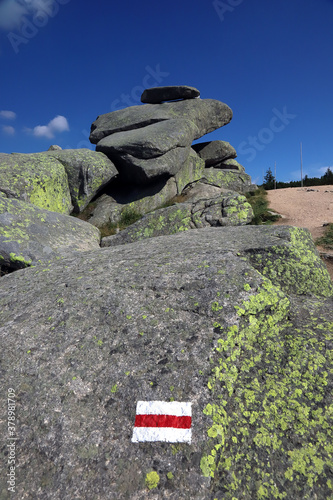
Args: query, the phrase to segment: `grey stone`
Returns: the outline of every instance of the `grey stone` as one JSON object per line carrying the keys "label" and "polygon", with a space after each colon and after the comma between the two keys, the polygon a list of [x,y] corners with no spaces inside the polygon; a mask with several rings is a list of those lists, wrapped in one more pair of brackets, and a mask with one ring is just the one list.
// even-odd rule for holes
{"label": "grey stone", "polygon": [[217,140],[215,141],[205,142],[192,145],[192,147],[196,152],[205,162],[206,167],[214,166],[216,164],[220,163],[225,160],[232,158],[236,158],[237,156],[236,150],[226,141]]}
{"label": "grey stone", "polygon": [[241,193],[245,193],[253,189],[251,178],[248,174],[232,169],[224,169],[213,167],[208,167],[210,168],[205,168],[204,177],[208,183],[225,189],[229,189]]}
{"label": "grey stone", "polygon": [[60,146],[56,145],[51,145],[48,150],[49,151],[59,151],[63,149]]}
{"label": "grey stone", "polygon": [[165,86],[163,87],[156,87],[145,89],[141,97],[141,102],[146,103],[155,104],[160,103],[164,101],[176,100],[181,99],[190,99],[195,98],[200,96],[200,92],[196,88],[188,86]]}
{"label": "grey stone", "polygon": [[87,223],[73,217],[41,209],[31,204],[15,199],[8,199],[0,194],[0,268],[3,272],[10,271],[35,264],[40,260],[46,260],[67,257],[75,252],[80,252],[99,248],[100,236],[99,230]]}
{"label": "grey stone", "polygon": [[0,155],[0,191],[18,199],[29,202],[41,208],[61,213],[69,214],[73,208],[71,201],[68,179],[65,169],[62,163],[55,158],[51,153],[46,152],[44,153],[22,154],[17,153]]}
{"label": "grey stone", "polygon": [[59,151],[51,151],[46,154],[52,156],[58,160],[64,165],[68,178],[69,188],[75,213],[81,212],[86,207],[93,197],[113,179],[118,175],[118,171],[108,157],[102,153],[89,150],[90,149],[71,149]]}
{"label": "grey stone", "polygon": [[[288,227],[248,227],[199,229],[143,241],[120,247],[84,252],[81,256],[15,272],[0,279],[1,382],[7,399],[7,389],[13,388],[15,392],[19,466],[16,478],[15,498],[59,500],[73,498],[204,500],[235,498],[252,500],[266,494],[266,498],[315,498],[322,500],[331,497],[332,361],[332,330],[333,314],[332,285],[307,231]],[[131,443],[137,401],[167,401],[192,402],[192,443]],[[6,439],[0,448],[3,465],[9,459]],[[8,436],[7,419],[1,418],[0,425],[1,436]],[[4,477],[0,491],[3,498],[8,498],[8,485]],[[153,470],[157,481],[148,482]]]}
{"label": "grey stone", "polygon": [[232,170],[236,170],[242,173],[245,173],[245,168],[234,159],[228,159],[218,163],[214,164],[213,168],[217,169]]}
{"label": "grey stone", "polygon": [[202,178],[204,171],[204,163],[192,149],[189,155],[179,172],[167,180],[158,180],[150,184],[141,186],[124,183],[112,183],[105,194],[95,201],[96,206],[92,211],[88,222],[98,227],[101,227],[109,222],[118,223],[124,210],[133,210],[139,213],[144,214],[153,211],[174,199],[177,195],[181,195],[184,187]]}
{"label": "grey stone", "polygon": [[190,121],[186,119],[170,119],[149,125],[145,127],[122,132],[118,132],[108,136],[98,142],[96,150],[104,153],[115,162],[125,154],[133,156],[138,159],[149,159],[158,157],[178,147],[187,147],[191,146],[194,137],[198,132],[197,127]]}
{"label": "grey stone", "polygon": [[104,237],[101,242],[101,247],[122,245],[143,239],[174,234],[196,228],[224,226],[239,226],[249,224],[253,218],[253,211],[251,206],[246,200],[246,198],[238,193],[230,192],[225,192],[221,196],[211,199],[200,200],[193,202],[188,202],[178,203],[172,206],[160,209],[146,215],[141,219],[115,235]]}
{"label": "grey stone", "polygon": [[198,181],[190,184],[183,190],[182,195],[184,197],[184,201],[189,201],[193,202],[198,201],[204,199],[208,199],[215,198],[221,195],[224,189],[217,186],[212,185],[202,181]]}
{"label": "grey stone", "polygon": [[173,177],[166,182],[161,181],[151,186],[147,186],[140,189],[136,186],[122,186],[122,189],[117,188],[108,192],[111,194],[105,194],[96,200],[96,206],[92,212],[91,217],[88,222],[100,228],[110,222],[115,223],[119,223],[123,211],[130,210],[143,214],[150,212],[160,207],[174,198],[177,194],[177,185]]}
{"label": "grey stone", "polygon": [[98,117],[91,127],[90,141],[95,144],[105,137],[115,133],[144,127],[165,120],[176,119],[176,118],[189,120],[195,124],[199,132],[192,138],[195,140],[206,134],[211,132],[229,123],[232,118],[232,110],[225,104],[219,101],[210,99],[190,99],[188,100],[158,104],[148,104],[130,107],[120,110],[98,116]]}
{"label": "grey stone", "polygon": [[143,186],[163,180],[165,180],[180,171],[189,157],[191,150],[191,146],[186,147],[177,147],[155,158],[144,159],[140,159],[125,153],[118,157],[116,164],[119,173],[119,177],[123,183],[134,183],[138,185]]}
{"label": "grey stone", "polygon": [[177,189],[177,194],[180,195],[186,186],[194,182],[199,180],[204,177],[204,173],[205,169],[204,161],[197,155],[192,148],[188,157],[183,165],[179,171],[175,174],[174,178],[176,183]]}

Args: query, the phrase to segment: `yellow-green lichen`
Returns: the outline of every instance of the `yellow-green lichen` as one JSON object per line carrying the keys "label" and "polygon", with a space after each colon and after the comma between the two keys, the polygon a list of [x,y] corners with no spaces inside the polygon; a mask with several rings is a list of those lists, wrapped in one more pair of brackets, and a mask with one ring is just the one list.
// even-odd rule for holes
{"label": "yellow-green lichen", "polygon": [[34,154],[16,154],[6,156],[2,161],[0,167],[0,174],[2,181],[2,186],[12,190],[19,197],[24,197],[33,204],[41,208],[61,213],[70,213],[72,207],[67,175],[64,167],[57,159],[50,156],[46,153],[36,153]]}
{"label": "yellow-green lichen", "polygon": [[146,474],[145,483],[148,489],[151,490],[157,487],[159,483],[160,479],[160,478],[159,474],[155,471],[152,471]]}
{"label": "yellow-green lichen", "polygon": [[[328,376],[333,373],[333,353],[325,348],[326,343],[332,336],[333,324],[324,320],[304,324],[303,329],[291,328],[289,317],[290,299],[267,279],[256,293],[236,309],[241,322],[222,331],[216,350],[216,360],[208,385],[214,396],[214,403],[207,405],[204,411],[211,423],[207,433],[210,440],[209,452],[201,458],[202,475],[212,478],[212,489],[224,492],[223,500],[235,498],[271,499],[304,498],[328,498],[328,481],[332,481],[333,459],[333,399],[328,397]],[[316,497],[312,491],[316,488]]]}
{"label": "yellow-green lichen", "polygon": [[290,240],[284,247],[283,245],[272,247],[270,254],[254,254],[250,255],[251,264],[259,270],[262,274],[281,286],[285,290],[299,295],[306,294],[310,294],[328,297],[333,296],[333,285],[329,275],[325,266],[316,252],[310,233],[305,229],[293,227],[287,229]]}

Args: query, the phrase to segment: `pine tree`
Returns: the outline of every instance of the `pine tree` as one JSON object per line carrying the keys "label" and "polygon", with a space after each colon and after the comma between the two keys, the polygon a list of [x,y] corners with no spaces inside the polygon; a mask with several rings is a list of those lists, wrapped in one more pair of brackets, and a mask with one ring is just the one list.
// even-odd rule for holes
{"label": "pine tree", "polygon": [[263,187],[267,190],[274,189],[275,179],[274,175],[273,174],[271,168],[269,168],[266,172],[264,179]]}

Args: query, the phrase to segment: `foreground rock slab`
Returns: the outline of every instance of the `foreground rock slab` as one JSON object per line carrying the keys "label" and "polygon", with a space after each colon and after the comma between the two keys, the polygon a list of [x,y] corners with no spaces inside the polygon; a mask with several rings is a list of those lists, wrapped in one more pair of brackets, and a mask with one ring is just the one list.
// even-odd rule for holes
{"label": "foreground rock slab", "polygon": [[[29,499],[90,498],[199,500],[273,498],[307,498],[328,499],[332,494],[332,332],[333,316],[332,286],[307,232],[293,228],[279,226],[203,229],[90,252],[63,261],[17,271],[0,279],[0,301],[1,369],[2,387],[15,390],[17,425],[15,445],[19,462],[16,479],[16,497]],[[132,443],[137,401],[167,401],[192,402],[191,443],[154,442]],[[0,447],[2,464],[7,464],[8,449],[4,440]],[[0,420],[2,436],[8,436],[7,420]],[[1,480],[0,496],[6,498],[8,484]]]}

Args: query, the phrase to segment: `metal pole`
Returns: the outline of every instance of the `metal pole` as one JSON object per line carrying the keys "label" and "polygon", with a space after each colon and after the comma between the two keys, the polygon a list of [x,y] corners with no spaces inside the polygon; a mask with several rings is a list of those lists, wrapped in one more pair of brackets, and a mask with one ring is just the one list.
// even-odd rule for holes
{"label": "metal pole", "polygon": [[302,156],[302,141],[300,144],[300,151],[301,167],[301,189],[303,186],[303,171]]}
{"label": "metal pole", "polygon": [[274,173],[274,189],[277,189],[276,182],[276,162],[275,160]]}

